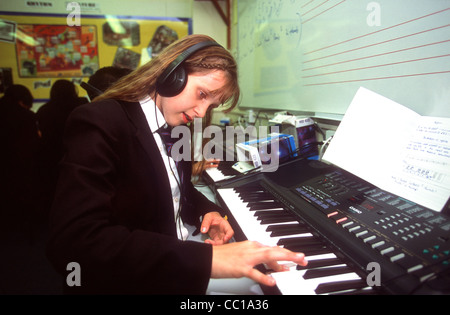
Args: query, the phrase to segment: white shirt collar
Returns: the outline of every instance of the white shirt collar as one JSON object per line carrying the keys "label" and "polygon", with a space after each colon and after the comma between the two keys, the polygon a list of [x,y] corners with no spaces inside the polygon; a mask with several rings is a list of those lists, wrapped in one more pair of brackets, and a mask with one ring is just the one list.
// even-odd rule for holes
{"label": "white shirt collar", "polygon": [[152,133],[155,133],[159,128],[164,126],[167,125],[166,121],[163,115],[157,106],[152,98],[148,96],[148,97],[140,101],[140,103],[145,115]]}

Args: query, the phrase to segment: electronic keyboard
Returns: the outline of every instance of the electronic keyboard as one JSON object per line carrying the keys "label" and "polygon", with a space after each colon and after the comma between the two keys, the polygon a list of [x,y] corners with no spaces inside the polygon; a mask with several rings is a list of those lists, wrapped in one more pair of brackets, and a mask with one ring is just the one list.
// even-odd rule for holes
{"label": "electronic keyboard", "polygon": [[230,222],[235,230],[235,240],[254,240],[270,246],[281,246],[297,252],[304,252],[309,263],[306,267],[291,266],[290,271],[271,273],[277,283],[276,292],[263,288],[266,293],[301,294],[450,294],[450,217],[426,208],[383,190],[335,166],[312,160],[299,159],[280,165],[278,171],[254,174],[216,188],[218,201],[230,214]]}
{"label": "electronic keyboard", "polygon": [[229,179],[236,177],[234,176],[242,175],[232,167],[234,163],[237,163],[234,161],[230,162],[226,161],[221,161],[218,166],[217,168],[211,168],[205,169],[204,175],[203,177],[206,183],[214,185],[219,182]]}

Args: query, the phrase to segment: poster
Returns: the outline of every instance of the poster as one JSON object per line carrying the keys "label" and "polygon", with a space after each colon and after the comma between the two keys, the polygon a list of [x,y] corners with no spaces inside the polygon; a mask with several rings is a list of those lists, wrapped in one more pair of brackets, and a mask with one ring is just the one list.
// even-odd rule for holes
{"label": "poster", "polygon": [[73,27],[65,25],[25,24],[19,24],[16,45],[16,52],[18,67],[18,72],[20,77],[84,77],[92,75],[99,67],[97,37],[96,27],[92,25],[77,27]]}
{"label": "poster", "polygon": [[[18,15],[12,12],[0,12],[0,60],[0,68],[6,68],[11,69],[12,83],[25,85],[32,93],[37,104],[44,103],[48,100],[52,84],[58,79],[63,78],[71,81],[78,85],[82,81],[87,81],[90,75],[102,67],[115,66],[135,69],[155,57],[162,49],[175,40],[192,33],[192,19],[187,18],[134,16],[119,16],[83,15],[80,26],[67,26],[67,14],[55,15],[37,14]],[[83,88],[79,88],[79,96],[83,96],[87,93]]]}
{"label": "poster", "polygon": [[9,43],[13,43],[15,42],[16,24],[15,22],[6,20],[0,19],[0,41],[6,42]]}

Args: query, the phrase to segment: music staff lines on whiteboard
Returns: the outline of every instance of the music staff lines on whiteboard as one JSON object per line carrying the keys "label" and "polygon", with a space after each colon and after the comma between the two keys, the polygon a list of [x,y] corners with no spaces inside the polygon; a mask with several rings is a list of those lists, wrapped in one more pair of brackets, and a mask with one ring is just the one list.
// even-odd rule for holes
{"label": "music staff lines on whiteboard", "polygon": [[240,77],[243,93],[242,103],[244,107],[257,105],[261,108],[298,110],[320,113],[344,114],[358,88],[362,86],[415,109],[418,113],[447,117],[450,97],[449,86],[450,72],[450,0],[425,1],[421,0],[275,0],[238,0],[237,5],[238,27],[238,60],[241,68]]}
{"label": "music staff lines on whiteboard", "polygon": [[[320,12],[313,16],[303,21],[303,25],[304,24],[319,16],[328,11],[332,9],[345,2],[347,0],[342,0],[342,1],[330,7],[325,10]],[[326,1],[322,3],[316,7],[312,9],[304,14],[305,15],[313,10],[329,1],[330,0],[326,0]]]}
{"label": "music staff lines on whiteboard", "polygon": [[[392,54],[409,50],[426,47],[429,46],[441,44],[445,43],[450,42],[450,38],[449,40],[446,40],[428,44],[411,47],[406,48],[387,52],[379,54],[357,58],[346,60],[328,64],[310,68],[306,68],[301,71],[303,71],[317,69],[326,67],[333,66],[345,63],[367,59],[382,56]],[[443,55],[441,56],[437,56],[440,57],[445,57],[448,55]]]}
{"label": "music staff lines on whiteboard", "polygon": [[[331,0],[327,0],[323,1],[319,4],[305,12],[302,14],[305,15],[310,14],[311,12],[319,8],[323,5],[330,1]],[[302,9],[316,0],[313,0],[307,3],[302,6],[301,5],[301,10]],[[347,0],[343,0],[340,2],[344,2]],[[322,12],[318,14],[319,16]]]}
{"label": "music staff lines on whiteboard", "polygon": [[352,38],[336,43],[323,47],[310,51],[304,52],[304,55],[307,55],[313,53],[333,47],[343,44],[369,36],[385,31],[390,30],[397,27],[426,18],[434,16],[434,15],[443,13],[450,10],[450,8],[446,8],[446,9],[441,10],[422,16],[394,25],[378,30]]}
{"label": "music staff lines on whiteboard", "polygon": [[314,59],[311,59],[304,62],[305,63],[307,63],[319,60],[328,58],[347,53],[352,52],[359,50],[368,48],[398,40],[404,39],[409,37],[423,34],[432,31],[438,30],[443,28],[450,27],[450,24],[446,24],[448,25],[445,25],[429,29],[414,33],[405,35],[398,37],[371,44],[351,49],[325,56]]}
{"label": "music staff lines on whiteboard", "polygon": [[371,66],[356,68],[350,69],[331,72],[311,75],[302,76],[302,78],[307,78],[320,76],[334,74],[353,71],[364,70],[368,69],[394,65],[413,62],[417,62],[426,60],[439,58],[446,57],[450,57],[450,54],[435,56],[434,56],[422,58],[410,60],[407,60],[396,62],[384,64],[380,64]]}
{"label": "music staff lines on whiteboard", "polygon": [[418,73],[401,75],[393,76],[378,77],[368,78],[355,79],[351,80],[344,80],[340,81],[316,83],[304,84],[304,86],[314,86],[321,85],[338,84],[354,82],[372,81],[374,80],[393,79],[420,76],[436,75],[441,74],[450,73],[450,69],[449,71],[442,71],[423,73]]}
{"label": "music staff lines on whiteboard", "polygon": [[315,1],[316,0],[310,0],[310,1],[301,6],[301,10],[302,9],[307,6],[311,3]]}
{"label": "music staff lines on whiteboard", "polygon": [[[448,19],[450,8],[445,8],[397,23],[393,23],[376,31],[363,34],[358,34],[354,32],[351,38],[329,45],[323,43],[317,48],[312,48],[302,54],[302,86],[313,86],[393,79],[448,74],[450,69],[441,66],[446,64],[450,54],[441,52],[447,51],[450,40],[447,30],[450,26]],[[414,71],[406,66],[415,64]],[[438,59],[443,60],[442,64],[437,63]],[[384,72],[376,71],[384,67]]]}
{"label": "music staff lines on whiteboard", "polygon": [[[445,43],[450,42],[450,38],[449,40],[440,41],[422,45],[411,47],[406,48],[378,54],[351,59],[323,65],[318,66],[309,68],[302,69],[302,71],[304,71],[316,69],[341,64],[372,58],[396,53],[425,47],[435,45],[441,44]],[[443,55],[440,57],[444,57],[448,55]]]}

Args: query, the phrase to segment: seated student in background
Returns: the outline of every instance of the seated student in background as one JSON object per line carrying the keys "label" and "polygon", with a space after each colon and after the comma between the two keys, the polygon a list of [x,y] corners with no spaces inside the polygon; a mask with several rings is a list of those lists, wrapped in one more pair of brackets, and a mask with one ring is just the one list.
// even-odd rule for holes
{"label": "seated student in background", "polygon": [[37,124],[36,114],[30,110],[33,104],[33,96],[28,88],[22,85],[15,84],[7,88],[4,95],[0,100],[0,195],[1,199],[0,214],[0,224],[10,225],[9,219],[30,220],[36,216],[38,209],[38,203],[39,195],[38,191],[39,185],[37,174],[37,155],[40,138],[40,135]]}
{"label": "seated student in background", "polygon": [[43,205],[45,214],[47,214],[52,201],[57,178],[57,168],[63,154],[63,135],[66,122],[69,115],[76,107],[86,102],[86,99],[78,97],[78,92],[74,83],[68,80],[60,79],[54,82],[50,90],[50,100],[39,108],[36,114],[40,131],[42,136],[39,148],[38,158],[39,162],[39,174],[42,193]]}
{"label": "seated student in background", "polygon": [[[60,168],[60,175],[50,221],[52,233],[48,246],[48,256],[56,268],[64,277],[68,275],[67,266],[71,261],[80,265],[81,286],[66,287],[67,292],[110,294],[204,294],[210,278],[234,278],[247,277],[267,285],[274,285],[273,278],[258,271],[254,266],[265,263],[276,271],[286,270],[276,261],[291,261],[303,265],[307,264],[303,254],[276,247],[268,247],[255,242],[243,242],[227,243],[233,235],[233,231],[220,208],[195,189],[191,182],[192,161],[181,161],[177,167],[165,148],[159,131],[167,132],[166,125],[174,127],[191,122],[195,117],[203,117],[208,110],[227,102],[233,107],[237,104],[239,96],[236,62],[228,51],[204,35],[190,35],[172,44],[159,55],[112,86],[92,103],[77,108],[68,120],[65,138],[66,153]],[[208,233],[210,237],[205,243],[190,241],[184,223],[199,226],[202,233]],[[165,70],[175,68],[177,73],[165,80]],[[175,67],[173,63],[178,58],[185,58],[181,65]],[[177,86],[180,81],[185,82],[185,86]]]}

